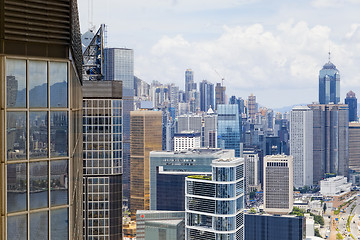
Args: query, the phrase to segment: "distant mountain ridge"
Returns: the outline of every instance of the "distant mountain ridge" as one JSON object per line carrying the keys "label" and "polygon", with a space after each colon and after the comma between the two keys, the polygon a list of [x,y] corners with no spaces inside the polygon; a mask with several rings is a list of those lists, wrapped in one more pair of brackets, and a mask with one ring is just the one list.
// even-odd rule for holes
{"label": "distant mountain ridge", "polygon": [[308,104],[312,104],[310,103],[304,103],[300,104],[296,104],[288,106],[286,106],[278,108],[274,108],[273,110],[274,112],[278,112],[282,113],[289,112],[291,111],[293,107],[298,106],[307,106]]}

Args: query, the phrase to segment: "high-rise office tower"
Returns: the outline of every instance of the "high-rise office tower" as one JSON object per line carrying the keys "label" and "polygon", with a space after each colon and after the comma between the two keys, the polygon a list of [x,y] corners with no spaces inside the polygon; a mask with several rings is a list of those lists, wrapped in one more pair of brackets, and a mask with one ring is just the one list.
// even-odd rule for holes
{"label": "high-rise office tower", "polygon": [[308,106],[313,110],[313,179],[314,183],[318,183],[323,178],[326,173],[334,173],[343,176],[348,176],[349,152],[349,131],[348,110],[348,106],[344,104],[331,104],[327,105],[323,104],[313,104]]}
{"label": "high-rise office tower", "polygon": [[353,91],[349,91],[346,96],[345,100],[345,104],[347,104],[349,109],[349,122],[354,122],[358,120],[357,115],[357,99],[354,92]]}
{"label": "high-rise office tower", "polygon": [[217,83],[215,89],[215,107],[216,111],[218,109],[218,105],[221,104],[226,104],[226,97],[225,90],[226,92],[226,87],[221,85],[221,83]]}
{"label": "high-rise office tower", "polygon": [[275,214],[287,214],[291,212],[293,208],[293,157],[284,155],[270,155],[264,157],[264,188],[264,211],[268,213]]}
{"label": "high-rise office tower", "polygon": [[330,62],[330,56],[329,58],[329,62],[324,65],[319,74],[319,103],[322,104],[327,104],[331,103],[338,104],[340,101],[340,75],[339,71],[334,64]]}
{"label": "high-rise office tower", "polygon": [[185,72],[185,101],[188,102],[190,101],[190,93],[193,89],[194,90],[196,91],[197,87],[197,85],[194,81],[194,73],[191,69],[187,69]]}
{"label": "high-rise office tower", "polygon": [[235,156],[238,157],[240,156],[240,139],[241,131],[239,121],[239,116],[238,109],[237,105],[232,105],[222,104],[218,106],[218,120],[217,124],[218,136],[217,135],[218,140],[217,143],[219,148],[226,149],[235,149]]}
{"label": "high-rise office tower", "polygon": [[19,239],[82,239],[82,94],[81,90],[82,60],[81,38],[76,0],[70,1],[26,1],[28,2],[0,1],[0,79],[2,87],[0,131],[1,135],[0,148],[1,159],[0,166],[0,240]]}
{"label": "high-rise office tower", "polygon": [[293,108],[291,112],[290,131],[290,153],[293,157],[293,169],[294,173],[293,177],[294,181],[294,186],[297,188],[305,186],[313,186],[313,112],[309,107],[305,106],[298,106]]}
{"label": "high-rise office tower", "polygon": [[246,182],[245,184],[246,194],[251,193],[249,192],[260,190],[260,175],[261,171],[260,167],[260,163],[259,152],[255,151],[248,150],[243,152],[243,156],[245,160],[245,178]]}
{"label": "high-rise office tower", "polygon": [[199,88],[200,92],[200,110],[204,112],[206,112],[208,111],[210,107],[214,108],[214,85],[211,83],[205,80],[203,80],[200,84]]}
{"label": "high-rise office tower", "polygon": [[212,160],[234,158],[234,150],[211,149],[207,148],[201,148],[179,152],[168,152],[152,151],[150,154],[150,210],[163,210],[184,211],[185,207],[185,177],[189,175],[194,175],[206,173],[211,174],[211,166]]}
{"label": "high-rise office tower", "polygon": [[125,200],[130,198],[130,112],[134,110],[134,53],[132,49],[122,48],[106,48],[104,52],[104,66],[105,64],[104,73],[104,80],[117,81],[117,80],[122,81],[123,85],[123,153],[123,195]]}
{"label": "high-rise office tower", "polygon": [[252,93],[248,98],[248,118],[253,119],[251,120],[255,120],[255,116],[257,112],[258,109],[256,101],[256,95],[255,97]]}
{"label": "high-rise office tower", "polygon": [[149,155],[151,151],[160,151],[162,148],[162,111],[142,110],[131,112],[131,189],[130,208],[134,217],[137,210],[149,210],[150,206],[149,159]]}
{"label": "high-rise office tower", "polygon": [[185,239],[210,240],[220,239],[239,240],[244,240],[244,234],[244,158],[235,158],[231,159],[218,159],[212,161],[212,176],[190,176],[186,178],[185,189],[186,194],[185,217]]}
{"label": "high-rise office tower", "polygon": [[83,125],[84,133],[83,149],[84,153],[83,157],[84,191],[84,239],[98,238],[115,239],[122,239],[122,81],[83,81]]}
{"label": "high-rise office tower", "polygon": [[360,160],[359,162],[360,156],[360,123],[356,122],[350,122],[349,125],[349,169],[355,171],[360,172]]}

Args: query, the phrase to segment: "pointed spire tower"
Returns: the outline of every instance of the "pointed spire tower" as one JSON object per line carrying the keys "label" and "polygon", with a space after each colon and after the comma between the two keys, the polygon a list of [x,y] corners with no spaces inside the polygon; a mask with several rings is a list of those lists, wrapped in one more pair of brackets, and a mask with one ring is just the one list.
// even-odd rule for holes
{"label": "pointed spire tower", "polygon": [[339,71],[336,67],[331,61],[331,54],[330,49],[328,53],[329,55],[329,59],[328,63],[326,63],[320,71],[319,76],[319,103],[322,104],[327,104],[331,103],[338,104],[340,101],[340,75]]}

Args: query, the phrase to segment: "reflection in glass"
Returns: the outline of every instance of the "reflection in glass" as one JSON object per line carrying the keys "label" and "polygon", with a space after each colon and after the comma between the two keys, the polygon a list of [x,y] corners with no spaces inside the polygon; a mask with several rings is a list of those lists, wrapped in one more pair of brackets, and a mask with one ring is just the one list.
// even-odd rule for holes
{"label": "reflection in glass", "polygon": [[30,166],[30,209],[35,209],[45,207],[49,206],[48,205],[48,163],[46,162],[34,162],[29,164]]}
{"label": "reflection in glass", "polygon": [[10,212],[15,212],[22,211],[26,210],[27,202],[26,191],[27,193],[27,181],[26,166],[25,162],[20,164],[8,164],[7,167],[7,210],[10,214]]}
{"label": "reflection in glass", "polygon": [[30,112],[29,117],[29,129],[30,133],[29,140],[29,146],[30,158],[32,159],[39,158],[43,158],[48,156],[48,117],[47,112]]}
{"label": "reflection in glass", "polygon": [[47,62],[43,61],[29,61],[28,73],[29,79],[29,107],[47,107]]}
{"label": "reflection in glass", "polygon": [[8,112],[7,115],[7,156],[8,160],[14,160],[25,159],[26,157],[26,113],[24,112]]}
{"label": "reflection in glass", "polygon": [[8,240],[12,240],[27,239],[27,216],[25,215],[19,215],[17,216],[11,216],[7,218],[7,238]]}
{"label": "reflection in glass", "polygon": [[67,107],[67,63],[61,62],[51,62],[50,65],[50,107]]}
{"label": "reflection in glass", "polygon": [[54,240],[61,240],[68,239],[68,210],[69,209],[65,208],[64,209],[60,209],[54,210],[51,211],[51,239]]}
{"label": "reflection in glass", "polygon": [[6,85],[7,95],[7,108],[16,107],[26,107],[26,61],[24,60],[7,59],[6,64],[6,81],[7,87]]}
{"label": "reflection in glass", "polygon": [[68,160],[60,160],[58,161],[51,161],[51,173],[50,178],[51,178],[50,182],[51,190],[51,206],[67,204],[68,202]]}
{"label": "reflection in glass", "polygon": [[48,239],[48,212],[46,211],[44,212],[39,212],[30,214],[30,240],[33,240]]}
{"label": "reflection in glass", "polygon": [[68,116],[67,112],[61,112],[51,112],[50,117],[50,135],[51,157],[67,156],[68,154]]}

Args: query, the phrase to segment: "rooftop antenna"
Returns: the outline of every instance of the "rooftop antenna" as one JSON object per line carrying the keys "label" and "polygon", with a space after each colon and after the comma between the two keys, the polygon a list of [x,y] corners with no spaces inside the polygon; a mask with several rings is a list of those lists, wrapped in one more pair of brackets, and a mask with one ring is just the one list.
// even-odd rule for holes
{"label": "rooftop antenna", "polygon": [[330,42],[329,44],[329,53],[328,51],[329,57],[329,62],[331,62],[331,55]]}

